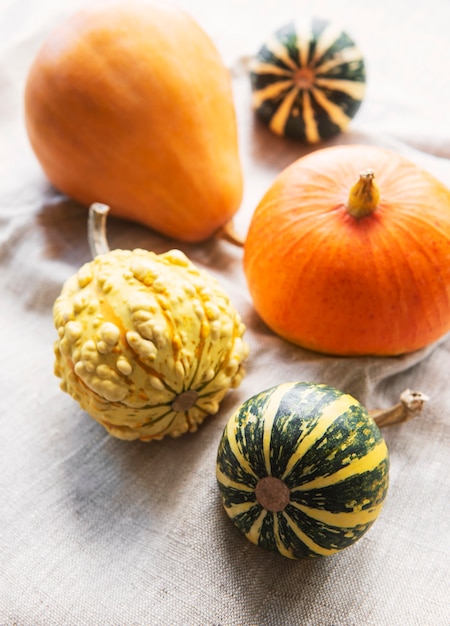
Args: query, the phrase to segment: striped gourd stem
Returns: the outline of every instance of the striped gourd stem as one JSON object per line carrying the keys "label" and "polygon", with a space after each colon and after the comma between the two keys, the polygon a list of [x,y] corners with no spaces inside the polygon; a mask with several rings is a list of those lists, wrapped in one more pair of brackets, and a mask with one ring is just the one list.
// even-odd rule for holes
{"label": "striped gourd stem", "polygon": [[408,420],[414,417],[420,413],[424,405],[429,399],[427,395],[419,391],[414,391],[407,389],[400,395],[400,401],[392,407],[385,409],[369,410],[369,413],[379,427],[397,424]]}

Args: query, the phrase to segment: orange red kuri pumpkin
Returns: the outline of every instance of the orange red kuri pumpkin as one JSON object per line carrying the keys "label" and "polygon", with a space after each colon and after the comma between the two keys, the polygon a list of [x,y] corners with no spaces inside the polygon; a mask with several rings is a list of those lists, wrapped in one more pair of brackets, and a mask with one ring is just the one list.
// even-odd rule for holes
{"label": "orange red kuri pumpkin", "polygon": [[395,355],[423,348],[450,331],[450,190],[437,179],[400,155],[374,146],[346,145],[319,150],[299,159],[281,173],[259,203],[251,222],[244,250],[244,266],[249,288],[256,310],[271,329],[291,342],[318,352],[339,355]]}
{"label": "orange red kuri pumpkin", "polygon": [[236,121],[229,74],[209,37],[192,18],[175,6],[152,0],[144,3],[128,1],[88,6],[71,17],[51,34],[37,55],[28,77],[25,96],[25,118],[31,144],[47,176],[56,187],[79,202],[88,205],[96,201],[110,205],[112,214],[139,222],[180,240],[199,241],[207,238],[229,221],[240,205],[242,194],[242,176],[238,153]]}

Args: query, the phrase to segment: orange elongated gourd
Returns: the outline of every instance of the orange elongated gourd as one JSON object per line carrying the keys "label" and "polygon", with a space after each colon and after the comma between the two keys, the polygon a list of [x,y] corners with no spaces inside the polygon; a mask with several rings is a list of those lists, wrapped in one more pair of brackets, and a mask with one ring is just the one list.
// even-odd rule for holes
{"label": "orange elongated gourd", "polygon": [[272,330],[294,343],[318,352],[339,355],[395,355],[423,348],[441,337],[450,330],[450,191],[444,184],[399,154],[373,146],[345,145],[316,151],[298,160],[281,173],[259,203],[251,222],[244,250],[244,269],[256,310]]}
{"label": "orange elongated gourd", "polygon": [[172,237],[187,241],[199,241],[207,238],[229,221],[240,205],[242,194],[242,176],[238,150],[236,120],[229,74],[210,38],[192,18],[175,6],[158,1],[140,2],[129,0],[87,7],[72,16],[51,34],[37,55],[28,75],[25,93],[25,118],[31,144],[47,176],[54,185],[69,196],[86,205],[99,201],[111,206],[111,214],[139,222]]}

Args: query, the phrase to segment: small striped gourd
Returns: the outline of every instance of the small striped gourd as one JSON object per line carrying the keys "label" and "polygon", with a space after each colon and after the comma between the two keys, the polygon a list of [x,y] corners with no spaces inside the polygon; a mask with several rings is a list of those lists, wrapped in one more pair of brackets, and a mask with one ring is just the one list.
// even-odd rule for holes
{"label": "small striped gourd", "polygon": [[325,20],[313,19],[292,22],[279,29],[261,48],[250,64],[250,76],[253,94],[253,107],[265,124],[276,134],[294,138],[312,144],[329,138],[345,130],[359,108],[365,92],[365,64],[361,53],[352,38],[339,27]]}
{"label": "small striped gourd", "polygon": [[252,543],[292,559],[316,557],[331,555],[355,543],[371,526],[379,514],[387,492],[389,463],[387,447],[375,422],[364,407],[353,397],[327,385],[300,382],[278,385],[253,396],[241,405],[228,421],[219,446],[217,460],[217,479],[226,513]]}

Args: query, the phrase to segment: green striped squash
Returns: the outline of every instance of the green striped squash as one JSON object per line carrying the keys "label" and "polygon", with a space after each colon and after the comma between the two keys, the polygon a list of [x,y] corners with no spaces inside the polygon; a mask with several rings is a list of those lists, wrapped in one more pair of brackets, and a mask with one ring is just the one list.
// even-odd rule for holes
{"label": "green striped squash", "polygon": [[371,526],[379,514],[387,492],[389,463],[387,447],[374,421],[363,406],[353,397],[328,385],[299,382],[275,386],[256,395],[244,402],[227,422],[218,450],[216,475],[224,507],[229,517],[252,543],[292,559],[316,557],[331,555],[355,543]]}
{"label": "green striped squash", "polygon": [[313,18],[304,21],[292,22],[281,28],[263,45],[250,64],[250,77],[253,95],[253,106],[260,118],[275,133],[313,144],[331,137],[345,130],[359,108],[365,92],[365,64],[361,53],[353,40],[339,27],[327,21]]}

